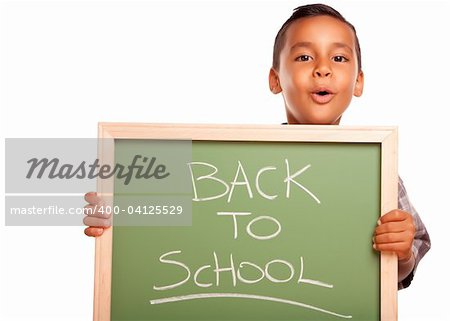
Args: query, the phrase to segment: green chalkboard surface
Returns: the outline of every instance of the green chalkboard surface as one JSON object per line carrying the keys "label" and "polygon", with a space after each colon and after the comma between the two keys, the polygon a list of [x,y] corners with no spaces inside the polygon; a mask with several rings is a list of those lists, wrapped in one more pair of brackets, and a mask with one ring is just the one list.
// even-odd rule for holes
{"label": "green chalkboard surface", "polygon": [[[184,199],[181,203],[191,215],[182,225],[162,224],[155,226],[113,226],[110,320],[343,320],[380,320],[380,257],[372,248],[372,234],[381,210],[381,144],[376,142],[325,142],[193,140],[188,162],[181,165],[189,182],[189,204],[186,204],[186,192],[180,192],[176,187],[136,195],[136,189],[116,181],[114,189],[114,206],[125,207],[130,206],[127,194],[137,196],[140,202],[154,203],[170,194],[168,205],[177,206],[177,195]],[[134,154],[145,154],[152,150],[152,139],[122,139],[115,142],[115,160]]]}

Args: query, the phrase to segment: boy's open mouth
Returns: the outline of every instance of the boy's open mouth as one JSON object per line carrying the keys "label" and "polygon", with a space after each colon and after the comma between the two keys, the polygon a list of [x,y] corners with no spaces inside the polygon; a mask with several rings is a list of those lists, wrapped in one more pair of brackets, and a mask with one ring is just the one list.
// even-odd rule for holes
{"label": "boy's open mouth", "polygon": [[311,96],[314,102],[318,104],[325,104],[331,101],[331,100],[334,96],[334,93],[327,89],[319,89],[314,91],[313,91]]}

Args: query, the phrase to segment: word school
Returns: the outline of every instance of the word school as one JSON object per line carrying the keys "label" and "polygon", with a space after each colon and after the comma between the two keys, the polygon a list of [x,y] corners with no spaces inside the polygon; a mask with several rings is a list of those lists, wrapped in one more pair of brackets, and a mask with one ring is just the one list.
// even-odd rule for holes
{"label": "word school", "polygon": [[[205,283],[200,281],[200,274],[206,274],[210,279],[214,280],[214,286],[219,287],[221,284],[220,277],[221,273],[230,273],[233,287],[236,287],[238,281],[245,284],[254,284],[266,279],[273,283],[283,283],[290,282],[295,277],[294,283],[306,283],[317,286],[329,288],[333,288],[333,285],[317,280],[304,278],[304,259],[300,255],[299,268],[297,271],[292,263],[288,261],[280,259],[273,259],[267,263],[262,267],[250,261],[242,261],[238,263],[234,263],[233,253],[228,254],[229,263],[224,265],[219,264],[219,259],[215,250],[213,253],[214,264],[207,264],[193,269],[179,259],[169,259],[169,257],[182,254],[182,250],[176,250],[165,253],[160,256],[159,261],[164,264],[174,265],[182,269],[187,276],[178,282],[161,286],[154,285],[152,289],[160,291],[168,290],[176,288],[186,283],[191,280],[198,287],[206,288],[213,286],[212,282]],[[283,277],[273,275],[270,271],[271,266],[276,265],[283,266],[286,273]],[[245,276],[246,273],[242,271],[248,269],[252,270],[259,276],[252,279]]]}

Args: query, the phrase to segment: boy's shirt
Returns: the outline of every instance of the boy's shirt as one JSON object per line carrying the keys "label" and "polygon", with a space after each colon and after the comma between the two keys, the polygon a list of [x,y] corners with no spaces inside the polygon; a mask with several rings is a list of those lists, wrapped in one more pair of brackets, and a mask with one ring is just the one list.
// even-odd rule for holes
{"label": "boy's shirt", "polygon": [[415,225],[416,231],[414,238],[412,249],[415,259],[415,263],[414,268],[412,271],[405,279],[398,283],[398,289],[402,289],[408,287],[411,283],[418,265],[420,261],[430,248],[431,244],[429,235],[419,215],[409,200],[406,190],[404,186],[403,182],[399,176],[398,191],[398,208],[409,213],[413,216]]}

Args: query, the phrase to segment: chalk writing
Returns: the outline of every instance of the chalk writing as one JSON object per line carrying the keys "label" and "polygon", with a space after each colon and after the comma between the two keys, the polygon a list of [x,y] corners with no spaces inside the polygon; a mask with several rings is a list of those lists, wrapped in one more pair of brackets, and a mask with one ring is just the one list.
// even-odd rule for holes
{"label": "chalk writing", "polygon": [[[219,199],[228,195],[227,202],[230,203],[236,186],[241,186],[245,187],[249,199],[254,198],[254,193],[244,167],[241,161],[238,161],[236,172],[233,180],[229,183],[217,176],[219,170],[215,165],[204,162],[191,162],[187,164],[189,169],[194,195],[193,201],[199,201],[201,202]],[[313,199],[317,204],[321,204],[319,198],[306,187],[295,179],[311,167],[310,163],[292,174],[288,159],[285,159],[285,178],[283,181],[286,186],[286,198],[290,198],[291,192],[291,185],[297,186]],[[269,200],[273,200],[279,196],[265,193],[260,183],[260,178],[264,173],[277,170],[277,168],[273,166],[268,166],[260,169],[256,174],[254,183],[256,190],[261,197]],[[205,183],[214,184],[222,187],[223,192],[215,195],[199,195],[198,184]],[[195,168],[211,169],[211,171],[206,175],[195,176]]]}
{"label": "chalk writing", "polygon": [[181,296],[177,296],[159,299],[151,300],[150,301],[151,304],[160,304],[181,301],[192,300],[197,299],[220,298],[237,298],[252,299],[268,301],[277,302],[297,306],[331,315],[342,318],[350,319],[353,316],[349,315],[345,315],[334,312],[314,306],[306,304],[301,302],[289,300],[273,297],[257,295],[238,293],[201,293],[195,294]]}
{"label": "chalk writing", "polygon": [[[237,262],[232,252],[223,257],[213,250],[210,257],[210,261],[203,265],[193,267],[188,265],[183,258],[194,254],[179,249],[160,254],[159,263],[166,265],[168,269],[179,269],[183,276],[169,284],[152,286],[154,290],[163,292],[177,288],[189,283],[199,288],[206,288],[226,286],[221,278],[225,274],[231,275],[231,286],[237,288],[241,284],[256,284],[263,281],[275,284],[294,282],[299,286],[314,286],[332,289],[334,285],[322,281],[304,277],[305,271],[305,261],[303,256],[298,256],[298,261],[292,262],[279,258],[269,258],[267,263],[262,265],[248,260]],[[253,187],[242,162],[238,160],[234,178],[228,182],[223,178],[219,176],[219,170],[215,165],[205,162],[191,162],[187,164],[189,169],[193,190],[193,201],[200,202],[206,202],[226,197],[226,203],[231,203],[235,189],[244,188],[245,195],[251,200],[254,196],[254,190],[264,199],[271,201],[275,200],[279,195],[270,193],[261,185],[261,177],[279,169],[274,166],[265,166],[258,170],[253,181]],[[263,215],[249,218],[253,215],[251,211],[218,211],[216,217],[227,217],[231,219],[220,219],[225,224],[231,224],[230,236],[234,240],[239,241],[239,237],[245,234],[255,241],[269,242],[279,236],[282,231],[282,222],[277,218],[267,215]],[[267,296],[239,293],[196,293],[150,300],[150,304],[159,304],[198,299],[219,298],[237,298],[261,300],[293,305],[342,318],[352,318],[352,316],[341,314],[301,302]],[[286,200],[291,197],[291,188],[297,187],[312,199],[317,205],[321,204],[320,199],[299,181],[299,177],[311,168],[311,163],[297,170],[293,171],[288,159],[285,159],[284,179]],[[264,234],[255,232],[253,226],[263,221],[268,222],[272,229]],[[211,193],[212,188],[199,188],[201,184],[212,184],[217,185],[215,194],[204,195],[206,192]],[[274,275],[273,270],[286,272]],[[239,232],[245,225],[245,233]],[[247,221],[244,217],[248,217]],[[248,275],[252,275],[251,279]]]}

